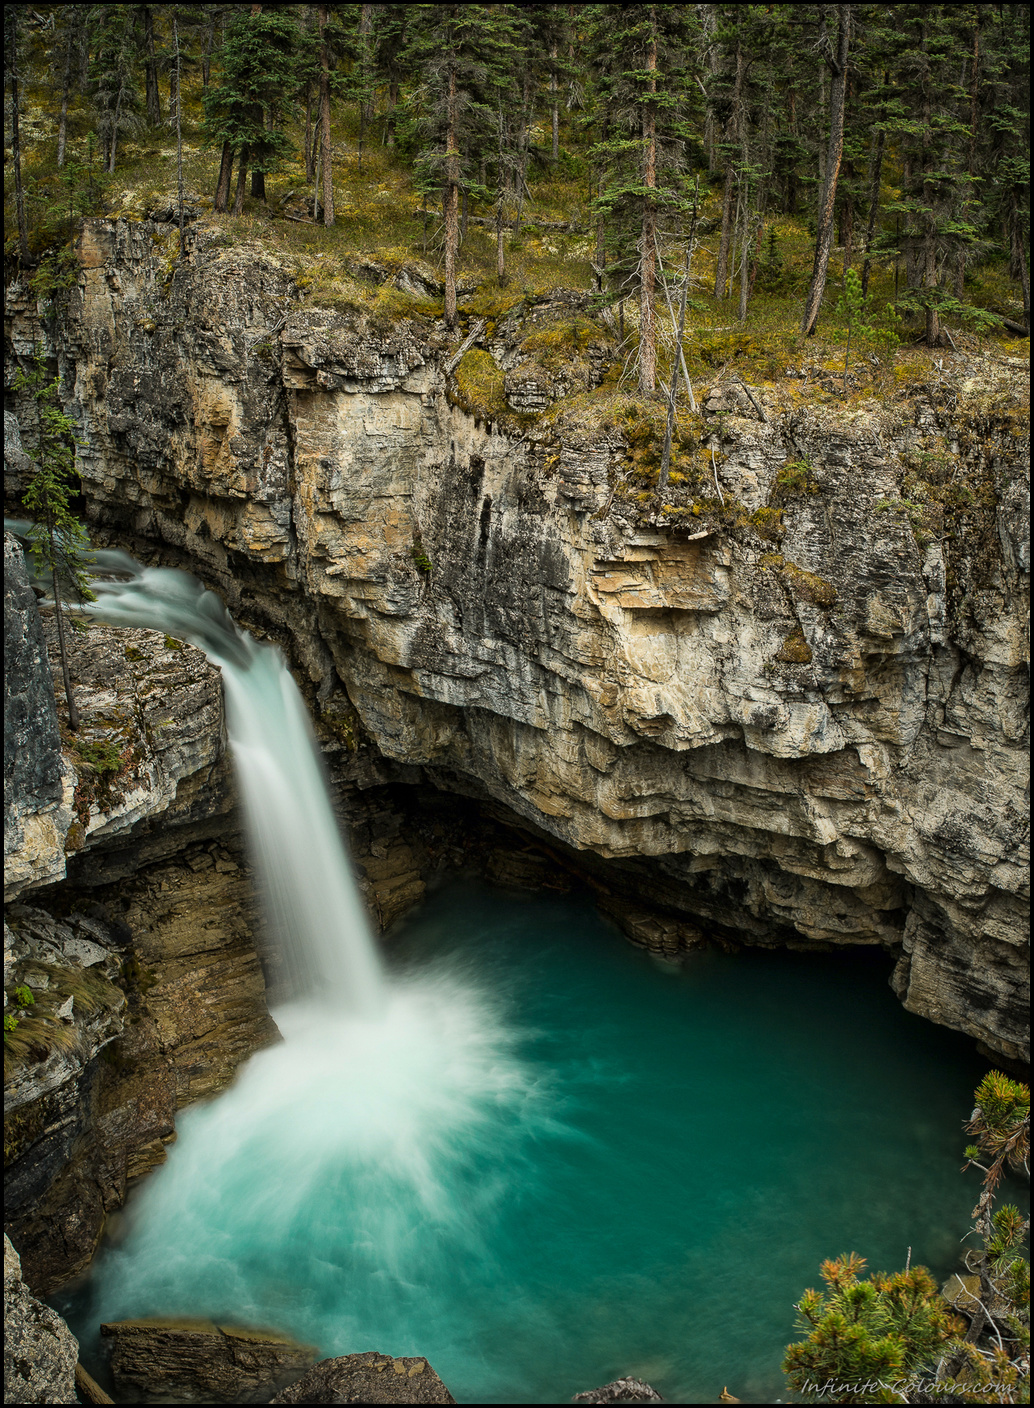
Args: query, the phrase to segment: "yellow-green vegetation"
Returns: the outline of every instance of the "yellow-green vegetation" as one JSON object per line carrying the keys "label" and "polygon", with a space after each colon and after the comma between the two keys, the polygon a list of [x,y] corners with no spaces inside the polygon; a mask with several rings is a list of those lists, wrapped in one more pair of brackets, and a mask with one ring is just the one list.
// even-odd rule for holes
{"label": "yellow-green vegetation", "polygon": [[319,717],[320,721],[344,746],[350,752],[355,752],[358,746],[358,718],[354,712],[337,706],[324,708]]}
{"label": "yellow-green vegetation", "polygon": [[770,506],[762,506],[750,515],[749,521],[756,530],[759,536],[769,541],[776,542],[780,541],[785,534],[785,528],[783,520],[783,510]]}
{"label": "yellow-green vegetation", "polygon": [[774,658],[778,662],[788,664],[809,664],[812,659],[812,651],[805,638],[801,629],[798,625],[786,636]]}
{"label": "yellow-green vegetation", "polygon": [[25,1065],[45,1060],[56,1051],[74,1052],[81,1040],[76,1024],[56,1015],[70,996],[73,1000],[72,1014],[90,1018],[105,1011],[118,1012],[125,1004],[125,995],[97,968],[71,968],[34,961],[19,964],[24,983],[14,990],[15,1002],[22,989],[30,993],[29,1001],[18,1003],[19,1010],[14,1022],[9,1023],[5,1015],[5,1080],[10,1080],[19,1069]]}
{"label": "yellow-green vegetation", "polygon": [[131,720],[123,715],[106,721],[110,731],[103,737],[93,737],[63,729],[62,736],[66,751],[71,754],[78,776],[72,805],[76,818],[66,838],[66,850],[76,849],[82,843],[93,805],[109,811],[116,801],[118,782],[128,775],[141,756],[136,733]]}
{"label": "yellow-green vegetation", "polygon": [[760,569],[775,571],[789,587],[796,599],[818,605],[824,609],[829,609],[837,602],[837,592],[833,584],[816,574],[804,569],[779,553],[765,553],[757,560]]}
{"label": "yellow-green vegetation", "polygon": [[806,459],[789,459],[778,469],[773,485],[771,496],[773,500],[784,500],[793,496],[820,492],[811,462]]}
{"label": "yellow-green vegetation", "polygon": [[504,374],[488,351],[472,348],[466,352],[454,372],[455,390],[450,392],[450,400],[482,421],[497,422],[509,416],[504,391]]}
{"label": "yellow-green vegetation", "polygon": [[817,605],[825,609],[830,609],[837,601],[836,587],[818,575],[803,569],[793,562],[787,561],[782,570],[784,578],[790,585],[794,595],[797,599]]}

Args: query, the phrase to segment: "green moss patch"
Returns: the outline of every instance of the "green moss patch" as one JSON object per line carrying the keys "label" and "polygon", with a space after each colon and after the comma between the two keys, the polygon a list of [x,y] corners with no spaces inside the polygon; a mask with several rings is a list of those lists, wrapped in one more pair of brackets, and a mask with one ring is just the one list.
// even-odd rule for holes
{"label": "green moss patch", "polygon": [[788,634],[773,658],[778,662],[792,664],[809,664],[813,658],[811,649],[806,640],[800,627],[797,627]]}
{"label": "green moss patch", "polygon": [[454,372],[454,390],[451,399],[470,414],[485,421],[498,421],[507,415],[504,387],[504,374],[487,351],[473,348],[466,352]]}

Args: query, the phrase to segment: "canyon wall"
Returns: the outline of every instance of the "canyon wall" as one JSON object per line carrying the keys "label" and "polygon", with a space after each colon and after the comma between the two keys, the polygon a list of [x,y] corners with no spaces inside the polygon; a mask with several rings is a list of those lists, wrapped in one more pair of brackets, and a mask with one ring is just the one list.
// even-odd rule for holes
{"label": "canyon wall", "polygon": [[[614,398],[571,395],[599,379],[608,360],[606,330],[579,360],[580,381],[536,349],[571,322],[577,298],[530,299],[494,325],[450,372],[455,345],[441,323],[307,307],[293,276],[260,249],[197,232],[186,260],[171,256],[169,226],[88,220],[80,243],[80,285],[41,327],[86,442],[81,458],[88,515],[96,532],[145,556],[199,572],[244,623],[284,644],[342,758],[365,755],[372,779],[467,796],[581,869],[613,913],[640,940],[673,954],[707,938],[746,945],[880,943],[898,955],[894,985],[907,1008],[969,1034],[1001,1056],[1026,1058],[1027,429],[1026,366],[976,351],[843,402],[817,379],[746,388],[728,375],[701,391],[697,460],[661,500],[636,475],[633,435]],[[41,331],[35,302],[17,285],[8,296],[14,350],[24,357]],[[469,393],[469,366],[495,377],[495,411]]]}

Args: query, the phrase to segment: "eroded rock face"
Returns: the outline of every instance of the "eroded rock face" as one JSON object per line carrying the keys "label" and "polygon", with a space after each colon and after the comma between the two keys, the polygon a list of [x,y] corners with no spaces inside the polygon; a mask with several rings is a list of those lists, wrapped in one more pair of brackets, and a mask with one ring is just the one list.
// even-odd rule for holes
{"label": "eroded rock face", "polygon": [[9,1239],[4,1237],[4,1283],[5,1315],[4,1354],[4,1402],[15,1404],[75,1404],[79,1402],[75,1389],[75,1369],[78,1358],[78,1343],[61,1317],[33,1296],[22,1279],[19,1259]]}
{"label": "eroded rock face", "polygon": [[5,1081],[5,1226],[21,1252],[26,1279],[39,1294],[48,1294],[89,1265],[108,1213],[122,1205],[132,1182],[165,1160],[178,1108],[225,1088],[246,1056],[278,1037],[265,1005],[265,986],[252,932],[254,903],[245,869],[220,843],[208,843],[104,890],[82,911],[61,922],[39,907],[10,905],[5,930],[5,989],[33,995],[6,1050],[10,1062]]}
{"label": "eroded rock face", "polygon": [[[90,447],[84,465],[92,516],[111,531],[198,569],[240,617],[279,635],[311,682],[318,707],[343,691],[380,755],[433,783],[501,807],[570,848],[694,932],[754,943],[881,943],[900,954],[895,983],[905,1005],[1011,1056],[1025,1055],[1026,669],[1026,385],[1023,370],[988,359],[948,370],[941,380],[846,406],[816,393],[722,388],[703,396],[703,459],[713,450],[714,510],[643,513],[617,489],[629,463],[623,430],[559,410],[519,434],[502,434],[450,400],[443,330],[401,321],[392,326],[300,307],[288,276],[253,251],[196,245],[165,283],[149,227],[91,221],[83,237],[81,288],[61,345]],[[910,492],[918,481],[936,483],[939,516],[920,518]]]}
{"label": "eroded rock face", "polygon": [[276,1404],[395,1403],[433,1403],[448,1404],[456,1401],[426,1359],[415,1357],[394,1358],[377,1352],[365,1352],[320,1361],[292,1385],[279,1393],[269,1401]]}
{"label": "eroded rock face", "polygon": [[140,1319],[101,1324],[101,1334],[111,1341],[111,1366],[118,1393],[135,1401],[221,1403],[245,1401],[257,1390],[271,1391],[298,1378],[316,1360],[318,1351],[271,1331],[185,1319]]}
{"label": "eroded rock face", "polygon": [[4,670],[5,684],[5,816],[4,821],[5,901],[16,897],[22,890],[58,879],[64,874],[64,841],[71,819],[75,771],[63,757],[44,633],[36,598],[31,590],[20,545],[13,535],[5,534]]}

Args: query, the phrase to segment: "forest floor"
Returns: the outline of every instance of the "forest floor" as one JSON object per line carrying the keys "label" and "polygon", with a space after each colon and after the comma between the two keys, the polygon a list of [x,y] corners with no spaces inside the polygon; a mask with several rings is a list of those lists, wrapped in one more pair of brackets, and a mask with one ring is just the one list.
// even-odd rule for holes
{"label": "forest floor", "polygon": [[[814,239],[809,214],[766,218],[749,264],[755,272],[745,319],[739,317],[740,286],[732,279],[722,298],[714,296],[721,191],[701,172],[698,235],[693,257],[683,350],[690,381],[712,380],[727,368],[757,387],[810,383],[848,399],[927,379],[942,359],[967,350],[1029,360],[1029,340],[1017,338],[984,314],[1022,318],[1018,287],[1009,279],[1006,261],[996,257],[968,268],[964,293],[973,313],[967,321],[947,319],[950,346],[931,350],[919,345],[919,331],[892,312],[895,293],[904,287],[904,269],[892,259],[872,265],[863,331],[849,329],[841,306],[846,251],[834,249],[818,336],[805,340],[798,329],[812,266]],[[306,181],[302,130],[295,131],[296,156],[266,180],[266,201],[247,197],[240,217],[212,212],[219,154],[203,145],[199,89],[189,91],[184,107],[183,168],[186,205],[229,245],[254,245],[294,274],[310,305],[434,320],[442,316],[442,300],[434,291],[442,276],[442,222],[440,209],[424,208],[403,153],[382,143],[378,121],[360,151],[357,116],[346,113],[334,126],[335,223],[329,228],[312,220],[313,184]],[[491,210],[472,205],[459,256],[459,313],[464,325],[479,316],[495,323],[513,310],[566,290],[586,295],[581,309],[606,330],[616,353],[600,393],[633,392],[638,310],[632,278],[625,293],[608,275],[604,291],[594,268],[595,232],[591,219],[591,173],[569,116],[564,117],[570,144],[551,162],[546,129],[533,129],[529,185],[518,228],[504,235],[506,277],[502,287],[496,275],[496,237]],[[68,163],[56,168],[54,126],[41,94],[23,121],[24,181],[33,252],[42,257],[68,243],[76,204],[87,213],[141,219],[176,205],[176,142],[168,127],[142,129],[122,141],[116,173],[99,175],[84,113],[71,113]],[[684,230],[672,221],[659,238],[665,282],[658,299],[659,383],[667,386],[675,342],[674,316],[685,253]],[[6,182],[8,253],[14,221],[12,181]],[[851,264],[860,270],[863,260],[856,248]]]}

